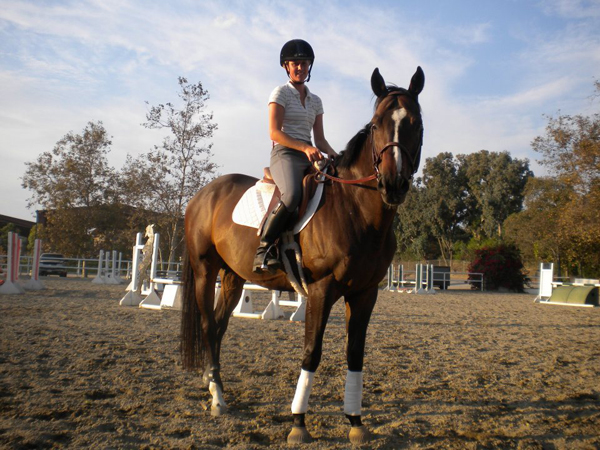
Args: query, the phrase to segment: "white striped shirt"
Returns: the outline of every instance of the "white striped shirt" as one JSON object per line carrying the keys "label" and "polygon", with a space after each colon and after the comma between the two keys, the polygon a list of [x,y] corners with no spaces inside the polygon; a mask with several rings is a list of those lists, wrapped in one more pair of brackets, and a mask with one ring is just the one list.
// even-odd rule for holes
{"label": "white striped shirt", "polygon": [[285,108],[282,130],[284,132],[293,138],[308,142],[312,142],[311,135],[316,116],[324,113],[321,99],[316,95],[311,93],[306,86],[305,106],[301,105],[300,94],[290,80],[289,82],[274,89],[269,98],[269,103],[277,103]]}

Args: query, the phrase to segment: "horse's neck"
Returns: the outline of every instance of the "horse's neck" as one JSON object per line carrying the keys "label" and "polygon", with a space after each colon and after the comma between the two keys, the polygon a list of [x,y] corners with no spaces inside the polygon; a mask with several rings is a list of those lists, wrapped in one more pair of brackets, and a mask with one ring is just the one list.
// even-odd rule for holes
{"label": "horse's neck", "polygon": [[[350,184],[333,183],[334,187],[334,196],[343,198],[343,202],[338,199],[335,202],[343,208],[340,214],[351,214],[355,216],[354,221],[366,227],[382,232],[387,231],[392,225],[394,217],[396,213],[396,208],[385,204],[380,193],[377,189],[377,180],[371,180],[358,185]],[[373,168],[372,164],[362,164],[362,168],[358,163],[355,167],[341,170],[339,174],[342,179],[358,179],[366,177],[373,173]],[[356,221],[356,215],[360,215],[361,221]]]}

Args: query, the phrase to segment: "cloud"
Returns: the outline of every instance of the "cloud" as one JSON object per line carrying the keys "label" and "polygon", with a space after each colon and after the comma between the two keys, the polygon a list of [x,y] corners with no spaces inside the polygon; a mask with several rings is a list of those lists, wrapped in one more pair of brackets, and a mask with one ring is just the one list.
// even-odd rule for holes
{"label": "cloud", "polygon": [[[466,13],[458,5],[451,15],[420,14],[432,5],[408,6],[395,2],[367,6],[359,2],[305,2],[301,5],[268,0],[223,2],[209,1],[142,2],[138,0],[101,0],[45,2],[5,0],[0,13],[0,81],[3,107],[0,111],[0,151],[17,164],[0,168],[0,177],[16,187],[25,162],[50,149],[68,131],[80,132],[89,120],[102,120],[114,143],[110,161],[118,168],[126,153],[139,154],[162,140],[160,135],[139,125],[144,121],[145,101],[154,104],[177,100],[177,76],[186,76],[192,84],[200,80],[211,95],[208,106],[219,126],[213,140],[215,159],[224,172],[245,172],[257,175],[268,162],[270,147],[267,132],[266,102],[271,89],[287,80],[277,57],[285,40],[299,37],[310,41],[317,54],[310,87],[324,99],[325,127],[330,143],[339,150],[371,117],[373,101],[369,80],[374,67],[379,67],[386,81],[406,87],[417,65],[425,69],[426,83],[421,99],[425,116],[425,154],[432,157],[441,151],[468,153],[485,148],[492,151],[508,150],[519,155],[529,155],[529,141],[544,128],[542,113],[554,113],[559,107],[576,113],[591,92],[593,76],[600,73],[600,44],[597,23],[598,2],[543,2],[539,22],[551,16],[551,28],[526,26],[531,22],[511,12],[510,20],[520,32],[506,48],[499,21]],[[500,67],[490,75],[482,66]],[[476,84],[485,86],[474,94]]]}
{"label": "cloud", "polygon": [[600,18],[600,3],[596,0],[546,0],[541,3],[543,9],[547,14],[556,15],[570,19],[581,19]]}
{"label": "cloud", "polygon": [[460,45],[470,45],[481,44],[489,41],[490,37],[491,23],[479,23],[474,25],[466,26],[454,27],[448,31],[448,39]]}

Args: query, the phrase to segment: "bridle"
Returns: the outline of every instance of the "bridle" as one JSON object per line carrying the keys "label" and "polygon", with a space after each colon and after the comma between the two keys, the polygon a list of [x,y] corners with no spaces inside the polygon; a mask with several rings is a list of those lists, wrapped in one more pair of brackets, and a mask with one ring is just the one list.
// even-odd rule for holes
{"label": "bridle", "polygon": [[376,147],[373,132],[378,127],[372,122],[369,131],[369,138],[371,142],[372,160],[374,173],[366,177],[350,180],[344,179],[325,173],[316,166],[317,174],[322,180],[327,179],[344,184],[359,184],[376,179],[379,180],[381,176],[379,169],[379,165],[381,164],[383,155],[390,148],[396,147],[400,150],[401,156],[405,155],[407,160],[411,165],[410,169],[411,173],[409,179],[410,181],[418,169],[419,165],[423,140],[423,129],[421,126],[420,135],[420,139],[418,149],[413,158],[405,146],[398,142],[392,141],[387,143],[378,151]]}
{"label": "bridle", "polygon": [[398,142],[387,142],[378,152],[376,148],[373,137],[373,131],[376,127],[376,125],[372,123],[370,131],[370,139],[372,143],[372,153],[374,170],[375,174],[371,175],[378,179],[380,178],[379,166],[382,161],[382,156],[386,150],[393,147],[397,147],[402,155],[406,155],[406,159],[410,164],[410,172],[411,174],[409,179],[411,179],[418,169],[420,159],[423,136],[423,130],[421,127],[419,147],[413,158],[406,147]]}

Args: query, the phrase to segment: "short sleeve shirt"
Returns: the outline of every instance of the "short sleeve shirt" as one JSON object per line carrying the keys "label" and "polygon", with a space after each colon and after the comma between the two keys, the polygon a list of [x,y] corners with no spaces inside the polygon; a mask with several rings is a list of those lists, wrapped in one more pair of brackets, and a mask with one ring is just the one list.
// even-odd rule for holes
{"label": "short sleeve shirt", "polygon": [[283,120],[282,131],[294,138],[311,143],[311,134],[314,124],[316,116],[323,113],[322,101],[317,95],[313,94],[306,88],[305,106],[301,105],[300,94],[290,81],[284,85],[278,87],[274,89],[269,98],[269,103],[276,103],[284,107],[285,111]]}

